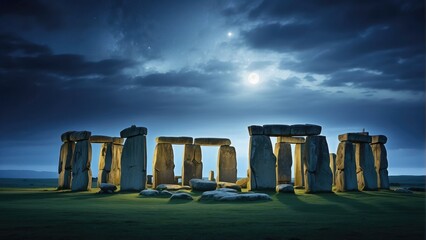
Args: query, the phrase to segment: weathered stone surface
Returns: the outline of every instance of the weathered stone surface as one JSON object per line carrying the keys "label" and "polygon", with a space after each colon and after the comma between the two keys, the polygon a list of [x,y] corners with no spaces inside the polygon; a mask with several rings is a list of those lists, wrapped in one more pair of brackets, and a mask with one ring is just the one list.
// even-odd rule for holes
{"label": "weathered stone surface", "polygon": [[173,200],[193,200],[192,196],[188,193],[179,192],[181,193],[176,193],[172,194],[172,196],[170,198],[171,202]]}
{"label": "weathered stone surface", "polygon": [[76,131],[68,131],[66,132],[61,135],[61,140],[62,142],[66,142],[71,141],[70,138],[71,134],[75,132]]}
{"label": "weathered stone surface", "polygon": [[249,190],[261,189],[265,189],[274,190],[276,185],[276,174],[275,170],[276,166],[276,158],[273,153],[271,141],[269,137],[262,135],[254,135],[250,137],[249,152],[249,157],[250,177],[247,186]]}
{"label": "weathered stone surface", "polygon": [[189,190],[192,188],[189,186],[184,186],[176,184],[158,184],[160,185],[156,186],[156,190],[161,190],[159,191],[167,190],[171,191],[184,190]]}
{"label": "weathered stone surface", "polygon": [[216,181],[216,180],[214,176],[214,171],[210,170],[212,171],[209,171],[209,175],[208,180],[211,181]]}
{"label": "weathered stone surface", "polygon": [[347,134],[342,134],[338,136],[339,141],[342,142],[346,141],[356,143],[371,143],[371,136],[366,135],[362,133],[345,133]]}
{"label": "weathered stone surface", "polygon": [[389,189],[390,187],[388,174],[388,170],[386,169],[380,169],[378,174],[379,178],[379,183],[380,183],[379,187],[382,189]]}
{"label": "weathered stone surface", "polygon": [[212,181],[205,180],[199,179],[191,179],[189,182],[189,184],[191,187],[193,191],[208,191],[213,190],[217,188],[217,183]]}
{"label": "weathered stone surface", "polygon": [[264,135],[269,136],[277,136],[275,137],[282,136],[291,136],[291,126],[287,125],[269,124],[271,125],[263,125],[264,133]]}
{"label": "weathered stone surface", "polygon": [[305,159],[304,163],[305,171],[305,190],[307,193],[322,192],[332,192],[332,175],[330,167],[330,162],[328,146],[325,136],[309,136],[306,138],[305,149]]}
{"label": "weathered stone surface", "polygon": [[88,140],[90,138],[91,134],[91,132],[89,131],[74,131],[76,132],[72,132],[69,137],[70,141],[79,141]]}
{"label": "weathered stone surface", "polygon": [[[377,144],[372,144],[370,145],[374,156],[375,166],[376,174],[377,172],[378,181],[377,183],[379,188],[385,189],[389,189],[389,182],[387,173],[388,163],[386,146],[385,148],[384,144],[379,143]],[[387,171],[382,171],[385,170]]]}
{"label": "weathered stone surface", "polygon": [[333,187],[335,184],[336,168],[336,154],[332,153],[330,153],[330,168],[332,172],[332,178],[333,176],[332,182]]}
{"label": "weathered stone surface", "polygon": [[72,180],[71,191],[86,191],[91,189],[92,181],[92,175],[90,167],[92,154],[91,150],[92,150],[90,142],[87,140],[83,140],[76,143],[75,148],[73,155],[72,174]]}
{"label": "weathered stone surface", "polygon": [[226,188],[233,189],[237,191],[241,191],[241,187],[238,184],[229,182],[219,182],[218,181],[217,186],[219,189],[222,188]]}
{"label": "weathered stone surface", "polygon": [[220,190],[211,191],[207,191],[202,194],[199,200],[202,201],[210,200],[217,201],[263,201],[267,200],[268,201],[272,200],[270,196],[266,194],[262,193],[240,193],[225,191],[220,191],[223,189],[218,189]]}
{"label": "weathered stone surface", "polygon": [[295,158],[294,165],[294,169],[295,175],[294,180],[294,184],[296,188],[300,188],[304,187],[304,163],[303,165],[304,160],[305,144],[296,144],[295,146],[295,150],[294,154]]}
{"label": "weathered stone surface", "polygon": [[193,138],[191,137],[186,137],[182,136],[178,137],[171,137],[161,136],[156,138],[156,143],[167,143],[180,145],[191,144],[193,143]]}
{"label": "weathered stone surface", "polygon": [[217,171],[217,181],[220,182],[231,182],[235,183],[237,179],[237,167],[236,152],[234,147],[230,146],[220,146],[219,151],[218,149]]}
{"label": "weathered stone surface", "polygon": [[368,143],[357,143],[355,149],[355,159],[357,170],[358,190],[362,191],[363,190],[377,190],[378,186],[377,172],[376,172],[374,164],[374,156],[371,148]]}
{"label": "weathered stone surface", "polygon": [[403,193],[410,194],[414,193],[412,191],[405,188],[397,188],[393,190],[395,191],[393,192],[399,193]]}
{"label": "weathered stone surface", "polygon": [[292,160],[292,156],[291,145],[288,143],[276,143],[275,145],[274,154],[276,158],[276,185],[288,183],[292,182],[291,181],[291,174]]}
{"label": "weathered stone surface", "polygon": [[305,138],[303,137],[293,137],[283,136],[279,136],[281,137],[277,137],[277,143],[283,143],[300,144],[305,143]]}
{"label": "weathered stone surface", "polygon": [[249,135],[251,136],[254,135],[262,135],[264,134],[264,130],[262,126],[252,125],[250,126],[248,126]]}
{"label": "weathered stone surface", "polygon": [[387,143],[387,137],[383,135],[374,135],[376,136],[371,136],[372,140],[371,143],[374,144],[378,143],[385,144]]}
{"label": "weathered stone surface", "polygon": [[124,129],[120,132],[120,137],[123,138],[127,138],[136,136],[141,135],[147,135],[147,128],[143,127],[137,127],[134,125],[131,126],[131,127]]}
{"label": "weathered stone surface", "polygon": [[111,146],[112,158],[111,169],[109,173],[108,180],[108,182],[118,186],[119,184],[120,186],[121,172],[121,158],[123,149],[123,145],[119,144],[114,144],[114,142]]}
{"label": "weathered stone surface", "polygon": [[159,192],[159,195],[160,197],[169,198],[173,195],[173,193],[168,191],[169,190],[163,190]]}
{"label": "weathered stone surface", "polygon": [[220,146],[224,145],[227,146],[231,145],[231,140],[226,138],[195,138],[194,140],[194,144],[204,146]]}
{"label": "weathered stone surface", "polygon": [[124,142],[124,138],[118,137],[114,137],[112,138],[113,140],[114,145],[115,144],[122,145]]}
{"label": "weathered stone surface", "polygon": [[201,179],[202,177],[202,167],[203,169],[202,156],[201,149],[200,145],[190,144],[185,144],[184,149],[183,159],[182,170],[182,184],[185,185],[189,185],[189,181],[194,178],[198,178]]}
{"label": "weathered stone surface", "polygon": [[146,188],[147,159],[146,140],[146,136],[142,135],[137,135],[132,137],[128,137],[125,143],[122,151],[121,160],[121,177],[120,181],[121,187],[120,186],[121,191],[140,191]]}
{"label": "weathered stone surface", "polygon": [[291,184],[280,184],[276,186],[276,192],[285,193],[294,193],[294,186]]}
{"label": "weathered stone surface", "polygon": [[358,191],[356,168],[355,157],[355,151],[352,142],[340,142],[338,146],[336,157],[336,168],[335,183],[337,191],[343,192],[344,191]]}
{"label": "weathered stone surface", "polygon": [[65,141],[61,146],[59,159],[58,170],[59,175],[58,180],[58,188],[59,190],[66,189],[70,189],[71,187],[72,165],[74,149],[75,149],[75,143],[70,141]]}
{"label": "weathered stone surface", "polygon": [[247,184],[249,180],[248,176],[247,178],[242,178],[237,180],[236,183],[238,185],[242,188],[247,188]]}
{"label": "weathered stone surface", "polygon": [[310,136],[317,135],[321,134],[322,127],[318,125],[306,124],[297,124],[295,125],[291,125],[290,128],[290,135],[295,136]]}
{"label": "weathered stone surface", "polygon": [[100,187],[101,183],[107,183],[109,182],[109,178],[112,165],[112,140],[111,142],[102,144],[100,152],[99,159],[98,164],[99,162],[97,186]]}
{"label": "weathered stone surface", "polygon": [[111,143],[113,142],[113,138],[108,136],[98,135],[91,135],[89,139],[91,143]]}
{"label": "weathered stone surface", "polygon": [[99,187],[102,191],[111,191],[115,192],[113,191],[117,190],[117,188],[114,184],[106,183],[101,183]]}
{"label": "weathered stone surface", "polygon": [[145,197],[155,197],[159,196],[159,191],[155,190],[147,189],[143,190],[138,194]]}
{"label": "weathered stone surface", "polygon": [[154,154],[153,167],[153,188],[160,184],[175,184],[174,173],[174,166],[175,168],[174,159],[174,155],[172,145],[168,143],[158,143],[155,148]]}

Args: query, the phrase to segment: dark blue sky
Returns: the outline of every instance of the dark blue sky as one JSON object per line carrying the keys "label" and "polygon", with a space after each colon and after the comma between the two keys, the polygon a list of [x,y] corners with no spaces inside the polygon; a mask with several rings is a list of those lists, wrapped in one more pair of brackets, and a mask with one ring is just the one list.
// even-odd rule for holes
{"label": "dark blue sky", "polygon": [[[0,169],[26,169],[55,171],[58,159],[61,133],[70,130],[90,130],[94,134],[118,136],[120,130],[133,124],[148,127],[148,166],[150,170],[155,137],[162,135],[202,137],[229,137],[237,149],[239,176],[244,176],[247,168],[248,133],[247,126],[253,124],[281,123],[286,124],[309,123],[322,125],[331,153],[336,151],[338,134],[365,129],[372,134],[388,135],[389,174],[425,174],[425,8],[423,0],[379,1],[38,1],[0,1]],[[216,148],[204,147],[204,174],[216,168]],[[180,175],[182,147],[176,147],[176,173]],[[98,147],[94,147],[93,169],[97,172]],[[248,76],[255,72],[259,78],[257,85],[250,83]]]}

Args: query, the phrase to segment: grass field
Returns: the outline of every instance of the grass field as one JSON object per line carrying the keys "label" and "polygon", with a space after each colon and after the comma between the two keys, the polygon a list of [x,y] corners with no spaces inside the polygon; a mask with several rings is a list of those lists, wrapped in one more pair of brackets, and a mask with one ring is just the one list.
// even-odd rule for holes
{"label": "grass field", "polygon": [[[274,201],[241,203],[189,202],[185,201],[171,202],[167,199],[140,198],[137,193],[104,195],[95,193],[98,189],[87,192],[76,193],[55,191],[53,187],[44,187],[49,183],[38,180],[30,186],[18,187],[23,185],[17,180],[0,180],[0,239],[425,239],[425,193],[403,194],[389,191],[318,194],[305,194],[299,189],[295,195],[269,193]],[[193,194],[196,199],[200,194]]]}

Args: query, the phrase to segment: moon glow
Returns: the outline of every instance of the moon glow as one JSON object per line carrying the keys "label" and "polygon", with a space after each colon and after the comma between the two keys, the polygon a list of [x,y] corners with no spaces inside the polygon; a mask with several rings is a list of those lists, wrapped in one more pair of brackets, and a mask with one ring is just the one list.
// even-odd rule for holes
{"label": "moon glow", "polygon": [[260,78],[258,74],[254,72],[253,72],[249,74],[248,79],[249,83],[255,85],[259,83]]}

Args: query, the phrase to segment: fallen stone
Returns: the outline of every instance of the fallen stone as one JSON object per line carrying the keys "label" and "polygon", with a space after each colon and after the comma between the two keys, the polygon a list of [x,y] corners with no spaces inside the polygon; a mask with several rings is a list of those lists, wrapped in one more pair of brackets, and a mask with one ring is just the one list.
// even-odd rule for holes
{"label": "fallen stone", "polygon": [[413,192],[407,189],[403,188],[398,188],[394,189],[394,192],[399,193],[412,194]]}
{"label": "fallen stone", "polygon": [[115,144],[122,145],[124,142],[124,138],[116,137],[111,138],[113,139],[113,143]]}
{"label": "fallen stone", "polygon": [[292,156],[291,145],[288,143],[281,143],[279,142],[275,144],[274,154],[276,158],[276,185],[281,184],[290,183],[291,181]]}
{"label": "fallen stone", "polygon": [[254,135],[262,135],[264,134],[264,130],[262,126],[252,125],[250,126],[248,126],[249,135],[251,136]]}
{"label": "fallen stone", "polygon": [[163,190],[159,192],[159,196],[161,197],[165,197],[169,198],[174,194],[172,193],[167,190]]}
{"label": "fallen stone", "polygon": [[62,142],[66,142],[71,141],[70,138],[71,134],[75,132],[76,131],[68,131],[66,132],[61,135],[61,140]]}
{"label": "fallen stone", "polygon": [[269,137],[262,135],[254,135],[250,137],[249,153],[249,157],[250,177],[247,186],[249,190],[263,189],[268,190],[274,190],[276,185],[276,158],[273,153],[271,141]]}
{"label": "fallen stone", "polygon": [[294,171],[295,175],[294,178],[294,182],[295,188],[304,188],[304,165],[303,161],[304,157],[304,152],[305,144],[296,144],[295,146],[294,157],[295,155],[294,166]]}
{"label": "fallen stone", "polygon": [[100,185],[100,189],[103,191],[111,191],[113,192],[118,189],[117,188],[114,184],[107,183],[101,183]]}
{"label": "fallen stone", "polygon": [[215,190],[217,187],[217,183],[212,181],[205,180],[199,179],[192,179],[188,182],[191,187],[193,191],[206,191]]}
{"label": "fallen stone", "polygon": [[273,124],[269,125],[263,125],[264,133],[264,135],[269,136],[276,136],[274,137],[283,136],[291,136],[291,127],[288,125],[282,125]]}
{"label": "fallen stone", "polygon": [[146,135],[137,135],[130,137],[128,137],[123,147],[121,159],[121,177],[120,184],[121,184],[120,191],[140,191],[146,188],[147,160],[146,139]]}
{"label": "fallen stone", "polygon": [[234,193],[238,193],[239,191],[235,189],[231,188],[218,188],[217,191],[221,191]]}
{"label": "fallen stone", "polygon": [[374,156],[371,148],[368,143],[357,143],[355,149],[355,159],[357,170],[358,190],[362,191],[363,190],[378,190],[378,182],[377,173],[375,169],[374,162]]}
{"label": "fallen stone", "polygon": [[73,155],[72,174],[72,178],[71,191],[87,191],[91,189],[92,181],[92,174],[90,168],[92,153],[91,143],[87,140],[83,140],[76,143],[75,148]]}
{"label": "fallen stone", "polygon": [[214,171],[210,170],[212,171],[209,171],[209,175],[208,180],[211,181],[216,181],[216,180],[214,176]]}
{"label": "fallen stone", "polygon": [[91,135],[89,139],[91,143],[109,143],[113,142],[113,138],[108,136],[96,135]]}
{"label": "fallen stone", "polygon": [[241,193],[241,194],[233,192],[224,191],[218,190],[214,190],[216,191],[207,191],[202,194],[199,200],[200,201],[212,200],[215,201],[263,201],[267,200],[268,201],[272,200],[270,196],[266,194],[262,193]]}
{"label": "fallen stone", "polygon": [[371,136],[372,140],[371,143],[374,144],[380,143],[382,144],[386,144],[387,142],[387,137],[383,135],[374,135],[376,136]]}
{"label": "fallen stone", "polygon": [[371,143],[371,136],[366,135],[362,133],[345,133],[347,134],[342,134],[338,136],[339,141],[342,142],[346,141],[356,143]]}
{"label": "fallen stone", "polygon": [[304,163],[305,167],[305,189],[306,193],[325,192],[332,192],[332,175],[330,167],[330,162],[328,146],[325,136],[309,136],[306,138],[305,149],[305,159]]}
{"label": "fallen stone", "polygon": [[88,140],[90,138],[91,134],[91,132],[87,131],[76,131],[71,133],[69,138],[71,142],[72,141],[79,141]]}
{"label": "fallen stone", "polygon": [[159,191],[155,190],[147,189],[143,190],[138,194],[145,197],[154,197],[159,196]]}
{"label": "fallen stone", "polygon": [[237,180],[236,183],[238,185],[242,188],[247,188],[247,184],[249,180],[248,176],[247,178],[242,178]]}
{"label": "fallen stone", "polygon": [[285,193],[294,193],[294,186],[290,184],[280,184],[276,186],[276,192]]}
{"label": "fallen stone", "polygon": [[176,184],[161,184],[156,187],[156,190],[162,191],[167,190],[171,191],[175,191],[184,189],[189,190],[192,188],[188,186],[184,186]]}
{"label": "fallen stone", "polygon": [[336,154],[332,153],[330,153],[330,168],[332,172],[332,178],[333,176],[332,182],[333,187],[335,184],[336,168]]}
{"label": "fallen stone", "polygon": [[175,166],[174,161],[174,155],[172,145],[168,143],[158,143],[155,148],[154,152],[153,171],[153,188],[161,184],[175,184],[174,171]]}
{"label": "fallen stone", "polygon": [[182,170],[182,184],[185,185],[189,185],[189,181],[194,178],[198,178],[201,179],[202,177],[202,167],[203,169],[202,156],[201,149],[200,145],[189,144],[185,144],[184,149],[183,159]]}
{"label": "fallen stone", "polygon": [[238,184],[229,182],[219,182],[218,181],[217,186],[219,189],[222,188],[227,188],[235,190],[240,192],[241,191],[241,187]]}
{"label": "fallen stone", "polygon": [[204,146],[223,146],[221,145],[227,146],[231,145],[231,143],[230,139],[224,138],[195,138],[194,143],[194,144]]}
{"label": "fallen stone", "polygon": [[147,128],[143,127],[137,127],[134,125],[131,126],[131,127],[124,129],[120,132],[120,137],[123,138],[127,138],[136,136],[141,135],[147,135]]}
{"label": "fallen stone", "polygon": [[220,182],[230,182],[235,183],[237,179],[237,165],[236,152],[234,147],[230,146],[220,146],[219,151],[218,149],[217,171],[217,181]]}
{"label": "fallen stone", "polygon": [[190,194],[186,193],[174,193],[170,198],[170,200],[176,200],[180,199],[181,200],[193,200],[192,196]]}
{"label": "fallen stone", "polygon": [[193,138],[191,137],[182,137],[184,136],[178,137],[169,137],[161,136],[156,138],[156,143],[164,143],[175,144],[179,145],[192,144],[193,142]]}
{"label": "fallen stone", "polygon": [[297,124],[295,125],[291,125],[290,128],[290,135],[295,136],[310,136],[317,135],[321,134],[322,127],[318,125],[306,124]]}
{"label": "fallen stone", "polygon": [[340,142],[338,146],[336,157],[336,168],[335,183],[337,191],[343,192],[344,191],[358,191],[357,177],[357,173],[355,159],[355,151],[352,142]]}
{"label": "fallen stone", "polygon": [[280,143],[285,143],[296,144],[300,144],[305,143],[305,138],[303,137],[293,137],[279,136],[281,137],[277,137],[277,142]]}
{"label": "fallen stone", "polygon": [[66,141],[61,145],[59,158],[58,171],[59,176],[58,179],[58,190],[66,189],[70,189],[71,187],[72,168],[73,154],[75,147],[75,143],[71,141]]}

